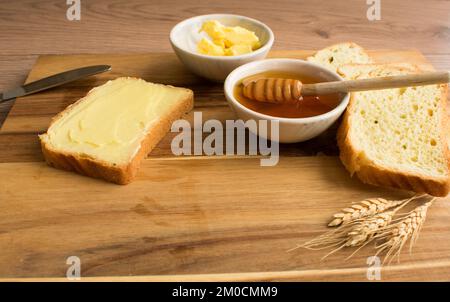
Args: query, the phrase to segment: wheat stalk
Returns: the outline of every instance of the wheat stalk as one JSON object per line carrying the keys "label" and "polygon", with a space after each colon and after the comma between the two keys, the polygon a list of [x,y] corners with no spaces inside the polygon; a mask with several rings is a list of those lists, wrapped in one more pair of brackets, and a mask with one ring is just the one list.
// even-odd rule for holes
{"label": "wheat stalk", "polygon": [[337,213],[333,215],[333,220],[327,225],[331,227],[339,226],[361,218],[372,216],[386,211],[387,210],[398,206],[406,202],[422,197],[424,195],[416,195],[410,198],[399,200],[388,200],[381,198],[371,198],[363,200],[351,206],[351,207],[342,209],[341,212]]}
{"label": "wheat stalk", "polygon": [[328,232],[290,250],[290,251],[301,247],[313,250],[320,250],[334,247],[336,248],[322,258],[323,259],[345,247],[359,247],[350,257],[361,248],[373,240],[374,236],[391,222],[395,214],[403,207],[415,198],[413,197],[399,203],[395,209],[385,212],[376,214],[370,217],[364,217],[352,220],[343,224],[337,228]]}
{"label": "wheat stalk", "polygon": [[328,232],[301,245],[296,247],[297,248],[301,247],[313,250],[318,250],[331,248],[335,248],[321,259],[323,259],[345,247],[359,247],[358,250],[373,240],[378,231],[388,225],[392,220],[397,210],[397,209],[390,211],[374,215],[375,216],[360,219],[347,223],[336,229]]}
{"label": "wheat stalk", "polygon": [[[338,227],[323,234],[307,242],[302,245],[298,245],[289,251],[295,250],[300,247],[313,250],[318,250],[331,248],[335,248],[323,257],[322,260],[341,249],[348,247],[358,247],[347,259],[351,257],[362,248],[375,239],[387,241],[379,246],[377,255],[389,248],[388,257],[393,252],[399,251],[410,236],[412,236],[411,246],[417,239],[421,227],[426,215],[426,209],[430,206],[434,199],[408,213],[404,214],[399,219],[393,219],[397,212],[413,200],[425,196],[423,195],[416,195],[410,198],[397,201],[393,200],[385,202],[379,201],[385,206],[378,206],[378,203],[372,203],[378,207],[359,212],[360,218],[351,218],[342,221]],[[396,239],[390,240],[393,235],[399,236],[403,239],[405,231],[407,233],[406,240]],[[379,213],[376,212],[387,207],[392,210]]]}
{"label": "wheat stalk", "polygon": [[414,244],[417,240],[421,229],[425,221],[428,209],[432,204],[436,198],[434,198],[422,205],[417,207],[410,212],[395,220],[396,222],[390,225],[373,238],[383,241],[383,243],[374,247],[378,250],[376,254],[377,255],[387,250],[383,263],[390,259],[389,263],[397,256],[398,261],[400,261],[400,252],[408,240],[410,240],[410,254]]}

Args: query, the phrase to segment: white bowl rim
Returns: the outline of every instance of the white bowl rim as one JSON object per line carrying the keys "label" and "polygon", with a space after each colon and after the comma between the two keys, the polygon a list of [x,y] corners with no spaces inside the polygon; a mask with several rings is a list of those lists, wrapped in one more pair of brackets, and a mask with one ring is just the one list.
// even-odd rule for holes
{"label": "white bowl rim", "polygon": [[[249,58],[265,52],[266,51],[270,50],[274,42],[274,34],[270,27],[264,23],[258,20],[248,17],[240,15],[234,14],[206,14],[192,17],[184,20],[176,24],[171,30],[169,35],[171,44],[181,51],[185,52],[198,57],[227,61],[228,60]],[[183,26],[187,23],[191,22],[196,19],[205,18],[207,17],[215,18],[220,17],[226,17],[243,19],[257,24],[263,28],[269,34],[269,38],[266,43],[256,50],[245,54],[233,56],[216,56],[206,55],[194,52],[183,48],[178,45],[174,36],[174,32],[179,28]]]}
{"label": "white bowl rim", "polygon": [[234,96],[233,89],[236,82],[232,83],[230,79],[237,73],[245,69],[254,67],[260,64],[264,64],[267,62],[281,62],[279,63],[295,62],[305,64],[321,70],[334,76],[340,81],[344,80],[340,75],[315,63],[306,61],[301,59],[281,58],[271,58],[247,63],[236,68],[226,77],[224,84],[224,91],[226,95],[227,101],[231,102],[235,105],[249,114],[265,120],[277,120],[284,123],[291,123],[295,124],[302,123],[309,123],[328,119],[345,110],[349,102],[350,94],[346,93],[338,105],[333,109],[322,114],[310,117],[302,118],[293,118],[279,117],[263,114],[248,108],[236,100]]}

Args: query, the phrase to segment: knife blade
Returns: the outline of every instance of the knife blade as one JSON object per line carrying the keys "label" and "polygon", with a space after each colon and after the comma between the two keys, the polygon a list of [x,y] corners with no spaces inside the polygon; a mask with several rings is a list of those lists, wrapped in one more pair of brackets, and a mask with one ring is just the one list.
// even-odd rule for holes
{"label": "knife blade", "polygon": [[111,66],[107,65],[97,65],[93,66],[89,66],[71,70],[56,74],[18,87],[0,94],[0,103],[14,98],[23,96],[38,92],[80,79],[89,76],[97,74],[111,70]]}

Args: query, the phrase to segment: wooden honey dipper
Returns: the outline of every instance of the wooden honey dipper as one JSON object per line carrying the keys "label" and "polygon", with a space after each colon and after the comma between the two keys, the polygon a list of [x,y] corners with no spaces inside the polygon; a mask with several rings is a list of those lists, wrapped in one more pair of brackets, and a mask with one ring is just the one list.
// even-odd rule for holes
{"label": "wooden honey dipper", "polygon": [[243,86],[242,91],[244,96],[250,99],[262,102],[277,103],[296,103],[302,100],[302,96],[315,95],[320,95],[336,93],[346,93],[354,91],[361,91],[374,90],[415,86],[421,86],[433,84],[447,83],[450,82],[450,73],[446,71],[438,71],[416,74],[371,78],[367,79],[338,81],[309,84],[302,84],[300,80],[277,78],[263,78],[245,81],[241,82]]}

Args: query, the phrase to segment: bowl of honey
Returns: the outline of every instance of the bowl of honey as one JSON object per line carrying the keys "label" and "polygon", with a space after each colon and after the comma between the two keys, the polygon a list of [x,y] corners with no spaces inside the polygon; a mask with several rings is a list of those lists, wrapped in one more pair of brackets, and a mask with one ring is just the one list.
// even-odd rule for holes
{"label": "bowl of honey", "polygon": [[[286,94],[296,94],[295,83],[311,84],[315,83],[344,80],[338,74],[317,64],[298,59],[267,59],[246,64],[237,68],[229,74],[224,83],[224,90],[227,101],[238,117],[244,121],[255,120],[256,122],[263,121],[277,121],[279,130],[275,137],[267,130],[267,134],[261,133],[254,133],[266,138],[278,141],[282,143],[292,143],[306,141],[319,135],[331,126],[345,110],[349,100],[349,94],[343,93],[320,95],[310,95],[300,96],[296,102],[280,102]],[[255,83],[252,88],[253,94],[245,90],[250,87],[250,83]],[[263,101],[259,100],[258,93],[269,100]]]}

